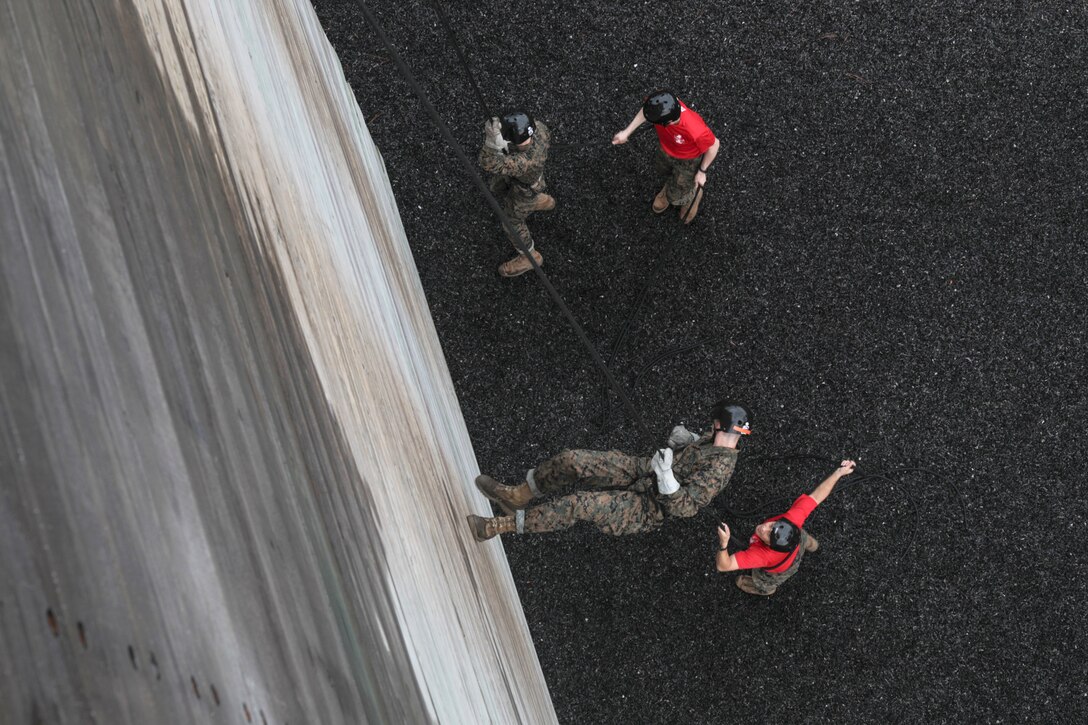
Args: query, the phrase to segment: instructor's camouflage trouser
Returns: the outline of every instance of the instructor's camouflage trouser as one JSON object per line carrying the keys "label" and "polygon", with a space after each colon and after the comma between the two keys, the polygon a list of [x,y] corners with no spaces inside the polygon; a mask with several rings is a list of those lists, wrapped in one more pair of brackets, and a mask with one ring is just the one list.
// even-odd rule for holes
{"label": "instructor's camouflage trouser", "polygon": [[580,491],[545,502],[527,509],[524,516],[524,532],[562,531],[580,521],[590,522],[606,534],[621,535],[640,533],[659,527],[665,516],[654,498],[656,484],[649,458],[633,457],[619,451],[568,450],[548,459],[535,468],[532,476],[533,486],[542,494],[560,491],[578,484],[600,489],[611,488],[620,490],[596,491]]}
{"label": "instructor's camouflage trouser", "polygon": [[805,545],[809,535],[802,529],[800,543],[796,557],[788,569],[779,573],[769,573],[762,569],[753,570],[751,575],[754,588],[763,594],[772,594],[783,583],[792,577],[798,570],[802,559],[805,553]]}
{"label": "instructor's camouflage trouser", "polygon": [[655,161],[655,167],[659,175],[669,177],[666,184],[666,194],[670,205],[688,205],[694,198],[696,187],[694,178],[702,161],[703,155],[692,159],[679,159],[668,155],[658,146]]}
{"label": "instructor's camouflage trouser", "polygon": [[525,221],[532,212],[532,206],[537,196],[547,190],[543,175],[531,187],[527,187],[502,175],[491,178],[490,187],[492,192],[503,206],[504,212],[517,232],[516,238],[507,233],[508,238],[517,250],[518,238],[527,251],[534,249],[534,242]]}

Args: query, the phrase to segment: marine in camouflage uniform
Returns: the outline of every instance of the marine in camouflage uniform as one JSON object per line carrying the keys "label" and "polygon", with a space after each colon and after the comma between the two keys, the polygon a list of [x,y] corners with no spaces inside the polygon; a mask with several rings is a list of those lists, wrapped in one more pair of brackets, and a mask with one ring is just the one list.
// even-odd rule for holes
{"label": "marine in camouflage uniform", "polygon": [[656,151],[654,163],[657,174],[667,178],[663,191],[669,204],[683,207],[689,205],[693,201],[697,188],[695,177],[703,160],[702,156],[691,159],[681,159],[670,156],[659,146]]}
{"label": "marine in camouflage uniform", "polygon": [[527,482],[535,495],[540,496],[563,491],[580,484],[597,490],[578,491],[528,508],[518,517],[519,531],[532,533],[563,530],[580,521],[591,522],[605,534],[622,535],[647,532],[658,528],[667,517],[692,517],[726,487],[734,471],[737,459],[737,449],[712,445],[711,436],[703,436],[695,442],[680,449],[674,456],[673,471],[682,484],[679,490],[669,495],[659,494],[651,457],[634,457],[619,451],[568,450],[545,461],[532,471]]}
{"label": "marine in camouflage uniform", "polygon": [[[533,256],[538,265],[543,263],[543,257],[535,248],[534,241],[525,222],[532,212],[555,209],[555,200],[546,191],[544,169],[550,144],[550,132],[545,124],[533,121],[523,114],[509,114],[498,123],[502,136],[509,144],[508,151],[499,150],[494,143],[488,143],[488,138],[494,138],[495,120],[485,127],[485,142],[480,151],[478,160],[482,169],[492,175],[489,184],[491,190],[503,207],[504,212],[516,232],[516,237],[507,232],[509,240],[517,248],[519,243]],[[499,273],[503,276],[516,276],[532,269],[531,264],[519,251],[519,255],[500,266]],[[517,128],[506,121],[519,116],[527,119],[528,139],[516,144]]]}
{"label": "marine in camouflage uniform", "polygon": [[[728,485],[735,469],[741,436],[750,433],[745,409],[720,403],[715,406],[714,428],[710,434],[699,436],[678,425],[669,437],[669,449],[662,449],[650,457],[631,456],[620,451],[567,450],[547,460],[528,472],[525,483],[508,487],[483,474],[476,479],[477,487],[508,515],[490,518],[471,515],[467,518],[474,537],[480,542],[502,533],[535,533],[564,530],[581,521],[589,522],[608,535],[624,535],[656,530],[668,517],[693,517]],[[578,485],[587,488],[536,504],[536,499],[565,491]],[[730,424],[722,429],[719,415]]]}

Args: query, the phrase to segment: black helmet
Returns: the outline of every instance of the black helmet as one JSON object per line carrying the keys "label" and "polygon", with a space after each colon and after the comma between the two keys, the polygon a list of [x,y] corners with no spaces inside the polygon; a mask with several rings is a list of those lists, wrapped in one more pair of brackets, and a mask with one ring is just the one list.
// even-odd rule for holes
{"label": "black helmet", "polygon": [[670,123],[679,119],[681,112],[680,102],[676,96],[667,91],[657,91],[646,98],[643,105],[643,112],[646,120],[654,124],[663,125]]}
{"label": "black helmet", "polygon": [[741,406],[722,400],[714,404],[712,411],[712,420],[720,421],[722,428],[714,428],[715,432],[719,430],[729,433],[736,433],[742,435],[750,435],[751,431],[748,412]]}
{"label": "black helmet", "polygon": [[524,142],[533,136],[536,131],[533,119],[525,113],[517,111],[508,113],[501,118],[501,132],[504,139],[509,142],[516,145]]}
{"label": "black helmet", "polygon": [[774,522],[770,531],[768,545],[771,549],[782,552],[790,552],[800,544],[801,529],[790,521],[783,519],[779,519]]}

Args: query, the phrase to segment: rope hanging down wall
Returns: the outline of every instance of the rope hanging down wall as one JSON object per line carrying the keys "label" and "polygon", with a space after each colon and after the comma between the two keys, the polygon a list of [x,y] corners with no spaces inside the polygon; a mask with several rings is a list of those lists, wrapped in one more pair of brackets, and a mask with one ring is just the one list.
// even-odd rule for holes
{"label": "rope hanging down wall", "polygon": [[511,238],[518,240],[514,246],[530,263],[538,278],[599,369],[622,402],[642,432],[648,435],[648,431],[639,412],[615,378],[561,297],[539,265],[521,242],[512,224],[488,187],[483,181],[443,120],[424,93],[411,71],[392,45],[375,17],[361,0],[356,0],[356,4],[374,33],[386,49],[401,75],[425,109],[436,127],[465,168],[470,177],[481,192]]}
{"label": "rope hanging down wall", "polygon": [[495,116],[492,110],[492,106],[487,102],[464,54],[462,46],[453,30],[448,18],[441,6],[443,0],[432,0],[432,5],[444,28],[451,44],[454,48],[465,73],[471,83],[482,112],[485,118],[489,119]]}

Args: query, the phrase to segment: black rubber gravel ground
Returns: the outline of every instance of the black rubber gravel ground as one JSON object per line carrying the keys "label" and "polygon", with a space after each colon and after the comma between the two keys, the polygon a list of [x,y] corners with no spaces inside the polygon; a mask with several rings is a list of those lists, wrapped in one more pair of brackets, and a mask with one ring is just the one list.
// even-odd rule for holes
{"label": "black rubber gravel ground", "polygon": [[[565,448],[617,448],[649,455],[678,421],[702,426],[710,402],[724,396],[749,405],[755,428],[731,485],[710,511],[642,536],[611,538],[589,527],[504,541],[558,716],[563,723],[696,722],[1083,722],[1088,720],[1088,572],[1085,489],[1086,191],[1086,52],[1088,11],[1082,3],[837,1],[781,2],[478,2],[445,6],[491,105],[527,110],[555,131],[547,178],[559,207],[530,220],[545,269],[635,401],[650,433],[643,433],[621,410],[533,274],[501,280],[495,267],[512,253],[496,221],[349,0],[314,1],[383,154],[482,469],[515,483],[527,467]],[[856,457],[863,472],[893,471],[888,478],[839,488],[809,522],[823,546],[773,598],[751,598],[714,570],[715,522],[725,517],[744,541],[757,521],[722,514],[810,490],[834,464],[811,459],[773,460],[793,453]],[[645,129],[616,149],[608,141],[636,112],[644,94],[669,87],[701,113],[723,142],[700,213],[690,228],[651,213],[653,132]],[[431,5],[421,0],[371,5],[470,156],[480,147],[483,114]]]}

